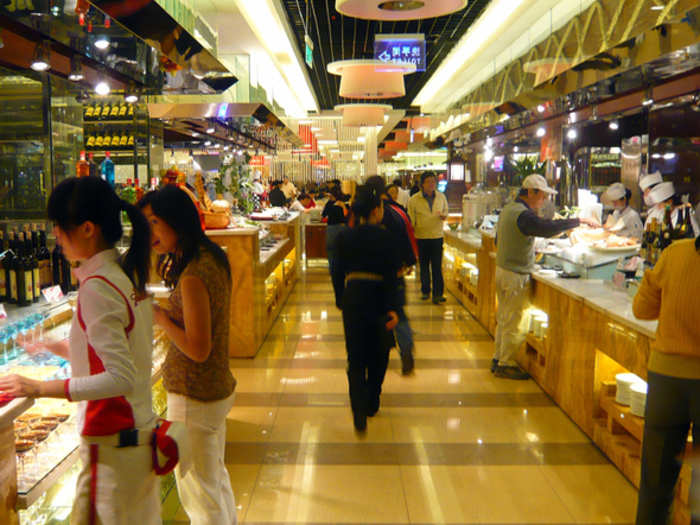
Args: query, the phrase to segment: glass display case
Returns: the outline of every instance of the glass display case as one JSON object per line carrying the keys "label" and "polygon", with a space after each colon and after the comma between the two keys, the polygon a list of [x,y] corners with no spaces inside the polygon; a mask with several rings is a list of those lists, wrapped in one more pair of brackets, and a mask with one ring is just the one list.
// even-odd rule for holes
{"label": "glass display case", "polygon": [[[16,460],[17,492],[16,507],[21,523],[68,523],[78,470],[77,466],[79,438],[75,423],[76,404],[62,399],[37,399],[30,408],[14,419],[13,426]],[[78,294],[73,293],[55,305],[44,303],[25,308],[8,307],[8,319],[0,321],[0,374],[15,373],[38,379],[61,379],[70,377],[70,364],[62,358],[48,354],[29,355],[16,343],[19,334],[34,340],[59,340],[67,337]],[[163,331],[156,331],[154,339],[152,374],[154,411],[161,416],[166,412],[167,402],[160,371],[169,344]],[[173,476],[167,476],[162,479],[162,493],[163,499],[174,485]]]}

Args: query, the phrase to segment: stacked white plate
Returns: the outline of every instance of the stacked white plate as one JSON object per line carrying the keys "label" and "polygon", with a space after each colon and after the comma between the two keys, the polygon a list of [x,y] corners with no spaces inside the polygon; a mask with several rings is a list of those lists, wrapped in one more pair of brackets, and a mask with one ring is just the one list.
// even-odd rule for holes
{"label": "stacked white plate", "polygon": [[616,392],[616,402],[622,405],[629,406],[631,401],[631,386],[636,383],[644,383],[640,377],[631,373],[621,373],[616,375],[616,383],[617,387]]}
{"label": "stacked white plate", "polygon": [[643,382],[635,383],[630,387],[630,410],[632,414],[640,417],[644,417],[645,411],[647,392],[647,384]]}

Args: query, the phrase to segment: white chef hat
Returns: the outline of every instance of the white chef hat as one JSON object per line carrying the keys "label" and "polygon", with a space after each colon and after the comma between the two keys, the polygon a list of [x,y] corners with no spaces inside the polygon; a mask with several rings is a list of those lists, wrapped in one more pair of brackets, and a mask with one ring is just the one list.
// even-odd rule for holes
{"label": "white chef hat", "polygon": [[663,181],[661,173],[657,169],[657,171],[646,175],[641,178],[639,182],[639,185],[642,190],[643,191],[650,187],[660,183]]}
{"label": "white chef hat", "polygon": [[675,190],[673,182],[662,182],[653,187],[650,191],[649,196],[651,200],[654,204],[658,204],[663,202],[671,198],[675,194]]}
{"label": "white chef hat", "polygon": [[610,185],[604,193],[603,198],[612,201],[622,199],[625,197],[627,191],[625,186],[621,183],[617,182]]}

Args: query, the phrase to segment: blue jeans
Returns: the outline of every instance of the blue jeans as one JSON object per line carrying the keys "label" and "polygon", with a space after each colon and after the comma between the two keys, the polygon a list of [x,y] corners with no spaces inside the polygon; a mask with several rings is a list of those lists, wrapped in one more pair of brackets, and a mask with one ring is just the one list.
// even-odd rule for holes
{"label": "blue jeans", "polygon": [[403,308],[400,309],[398,313],[399,321],[395,328],[395,334],[400,354],[402,359],[412,355],[413,344],[413,333],[407,317]]}

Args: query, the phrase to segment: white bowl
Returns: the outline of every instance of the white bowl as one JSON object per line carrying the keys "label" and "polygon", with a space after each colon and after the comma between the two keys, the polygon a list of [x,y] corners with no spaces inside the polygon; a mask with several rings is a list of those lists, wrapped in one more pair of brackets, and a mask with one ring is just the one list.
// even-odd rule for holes
{"label": "white bowl", "polygon": [[631,373],[621,373],[616,375],[617,392],[616,393],[616,402],[626,406],[630,405],[630,387],[634,384],[644,381],[638,376]]}

